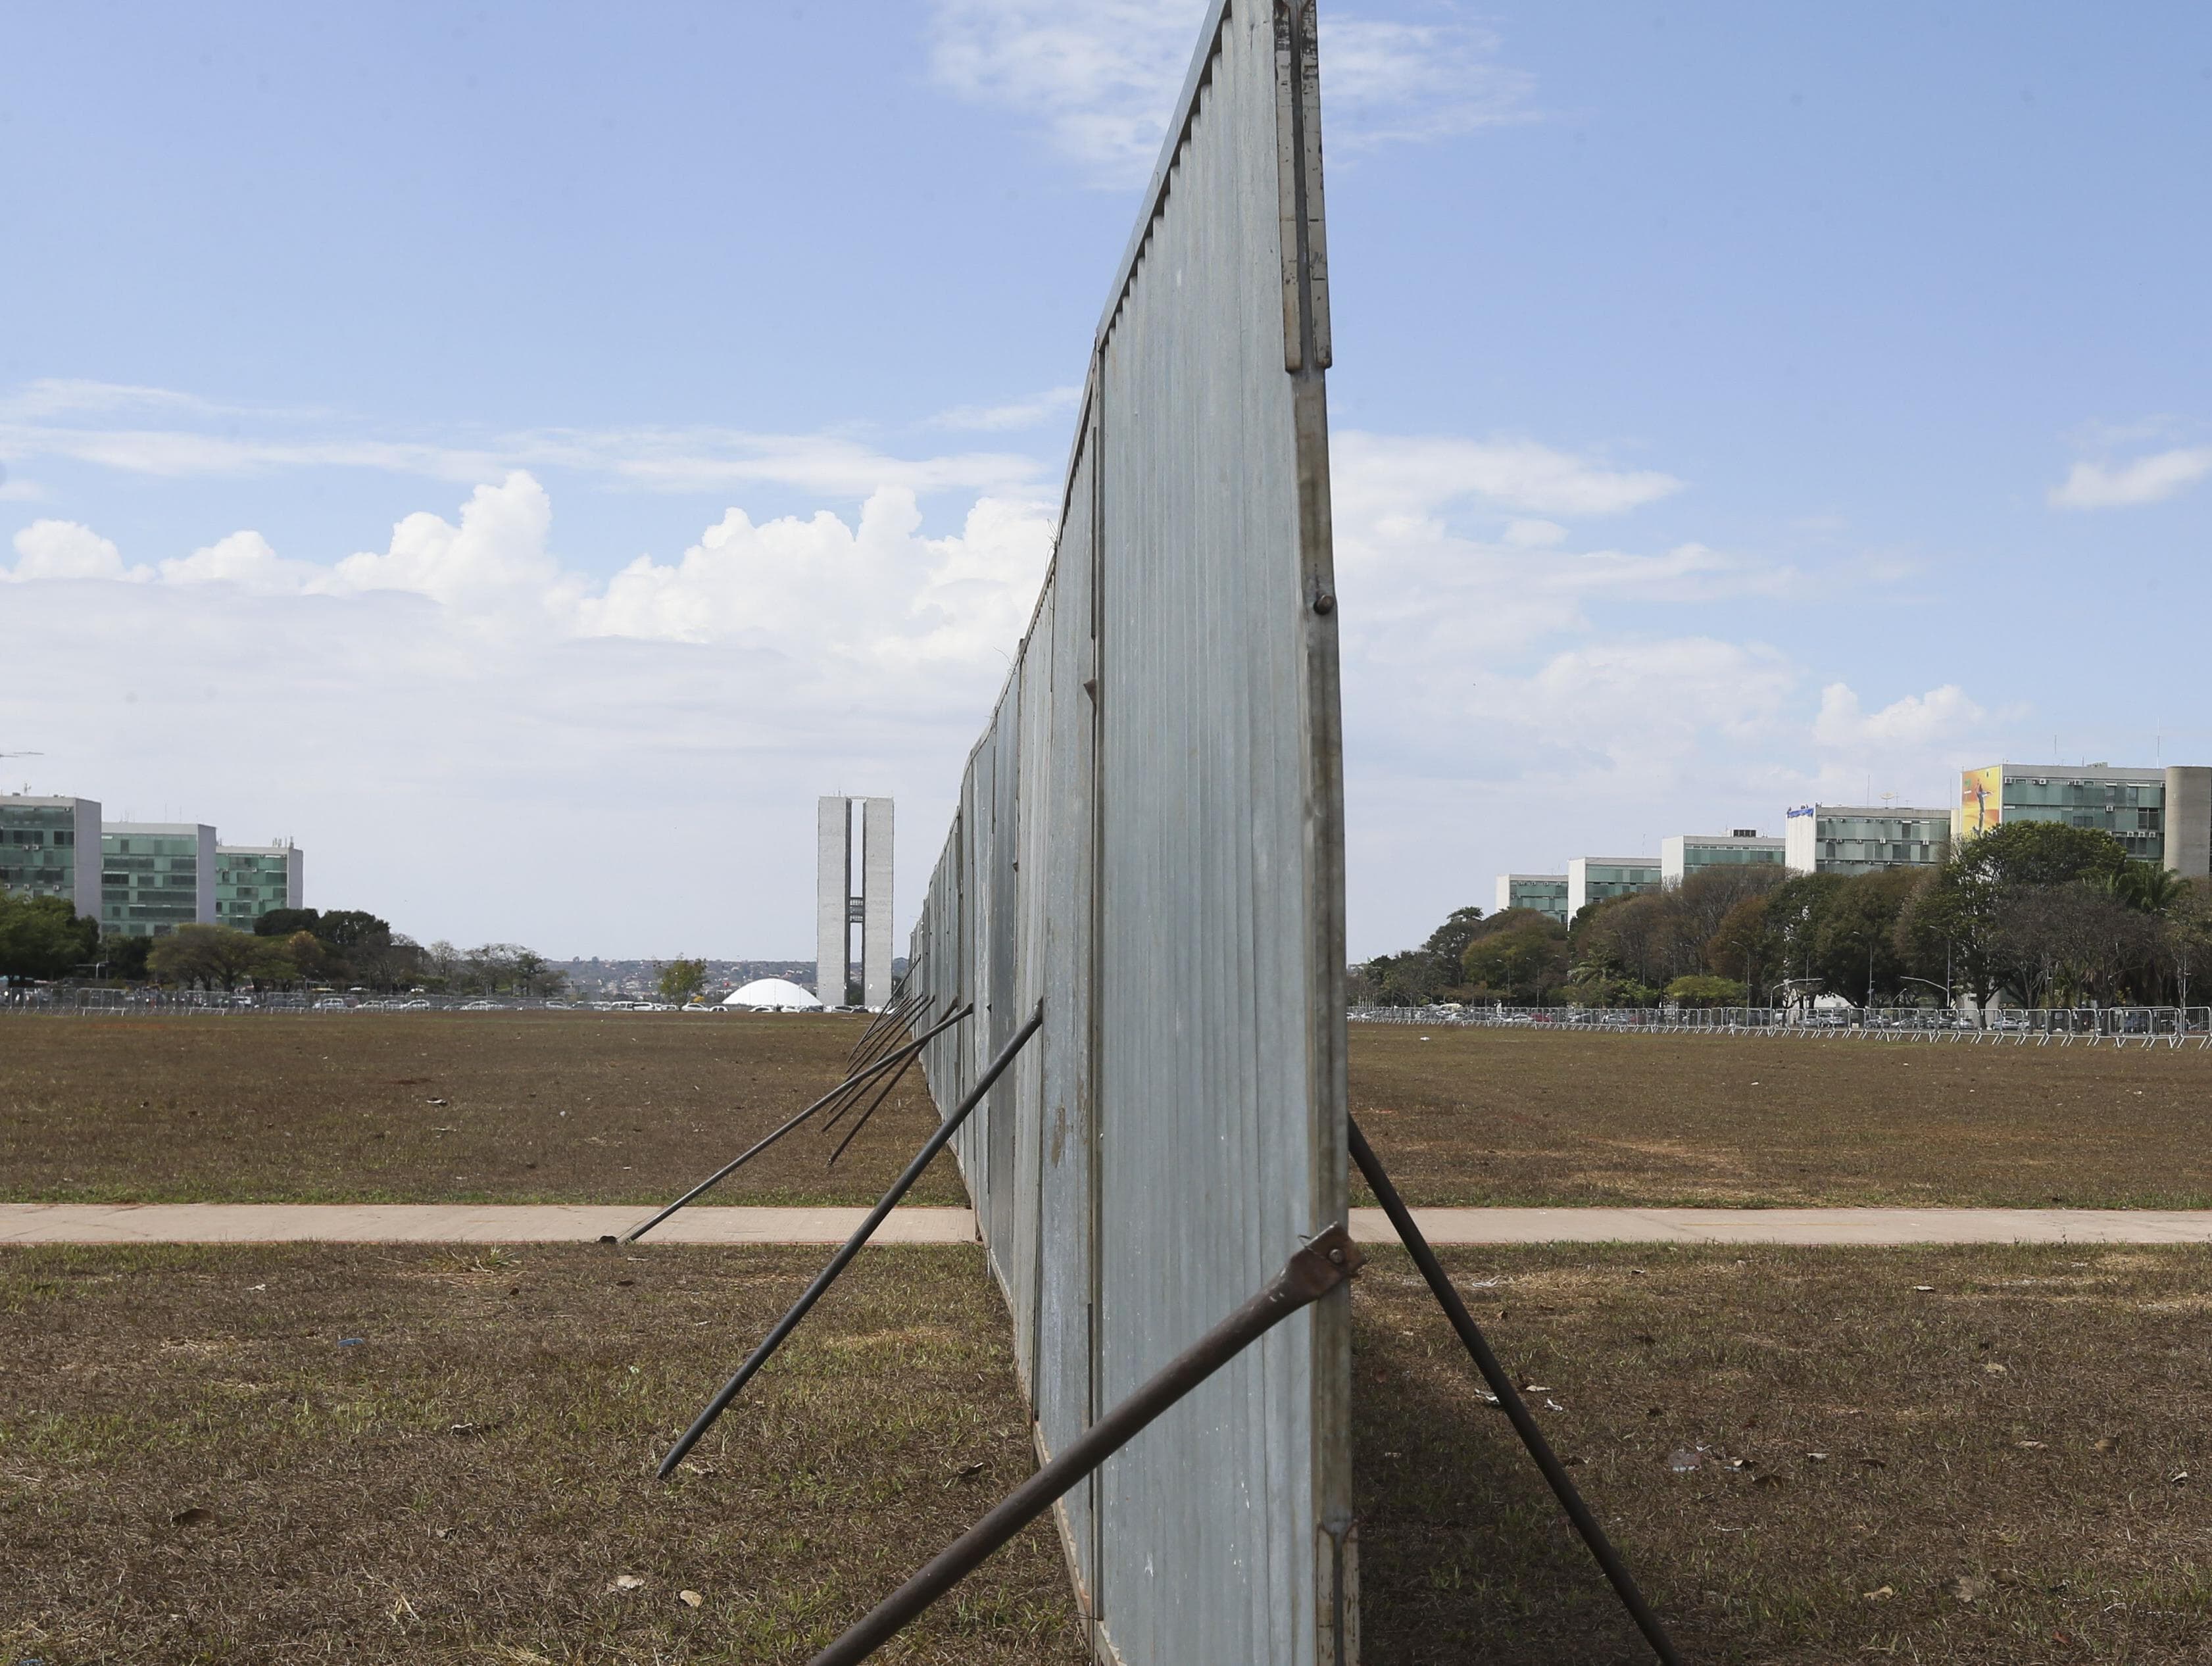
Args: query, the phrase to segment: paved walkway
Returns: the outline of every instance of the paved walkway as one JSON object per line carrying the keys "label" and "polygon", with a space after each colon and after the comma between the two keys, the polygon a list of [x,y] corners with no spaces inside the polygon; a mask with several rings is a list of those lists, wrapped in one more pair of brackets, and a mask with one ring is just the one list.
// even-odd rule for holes
{"label": "paved walkway", "polygon": [[[1720,1244],[1879,1245],[2024,1243],[2212,1243],[2212,1211],[2118,1211],[2050,1209],[1849,1207],[1767,1209],[1583,1207],[1580,1208],[1416,1208],[1416,1220],[1433,1243],[1499,1244],[1565,1242],[1678,1243]],[[1394,1236],[1381,1210],[1353,1209],[1350,1224],[1356,1240],[1388,1243]]]}
{"label": "paved walkway", "polygon": [[[114,1205],[0,1203],[0,1243],[258,1243],[313,1241],[366,1243],[480,1243],[591,1242],[629,1231],[655,1212],[652,1207],[632,1206],[163,1204]],[[696,1207],[680,1212],[648,1235],[644,1243],[833,1244],[843,1243],[869,1213],[863,1207]],[[896,1208],[876,1234],[877,1243],[974,1243],[974,1214],[965,1207]]]}
{"label": "paved walkway", "polygon": [[[1437,1208],[1415,1211],[1425,1232],[1438,1244],[1503,1244],[1559,1242],[1838,1245],[2013,1243],[2212,1243],[2212,1212],[1945,1208],[1655,1209],[1586,1208]],[[111,1205],[0,1203],[0,1243],[480,1243],[591,1242],[627,1231],[653,1212],[644,1207],[602,1206],[161,1204]],[[843,1242],[868,1213],[860,1207],[782,1208],[708,1206],[686,1209],[654,1231],[646,1243],[831,1244]],[[893,1211],[875,1239],[886,1243],[974,1243],[974,1215],[965,1208],[902,1207]],[[1350,1225],[1363,1243],[1389,1243],[1394,1235],[1380,1209],[1354,1209]]]}

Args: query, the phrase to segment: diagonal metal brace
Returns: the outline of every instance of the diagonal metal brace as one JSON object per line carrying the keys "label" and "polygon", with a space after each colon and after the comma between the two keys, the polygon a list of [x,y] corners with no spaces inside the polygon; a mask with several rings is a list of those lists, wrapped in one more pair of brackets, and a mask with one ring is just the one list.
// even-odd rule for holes
{"label": "diagonal metal brace", "polygon": [[1681,1666],[1681,1659],[1662,1625],[1646,1603],[1632,1576],[1540,1431],[1514,1383],[1493,1353],[1408,1209],[1355,1122],[1347,1117],[1349,1152],[1455,1332],[1620,1602],[1664,1666]]}
{"label": "diagonal metal brace", "polygon": [[921,1177],[1043,1023],[1042,1001],[984,1070],[965,1098],[947,1116],[847,1243],[838,1250],[824,1268],[678,1440],[658,1467],[657,1478],[665,1480],[861,1250],[903,1195]]}
{"label": "diagonal metal brace", "polygon": [[864,1090],[866,1084],[895,1067],[899,1068],[937,1036],[973,1012],[972,1003],[956,1011],[922,1036],[892,1054],[848,1077],[830,1091],[801,1110],[739,1155],[621,1237],[621,1243],[632,1243],[786,1136],[827,1105]]}
{"label": "diagonal metal brace", "polygon": [[1024,1527],[1155,1420],[1274,1326],[1335,1288],[1358,1271],[1363,1256],[1343,1225],[1332,1225],[1293,1255],[1270,1283],[1084,1432],[858,1623],[814,1657],[809,1666],[851,1666],[872,1653]]}

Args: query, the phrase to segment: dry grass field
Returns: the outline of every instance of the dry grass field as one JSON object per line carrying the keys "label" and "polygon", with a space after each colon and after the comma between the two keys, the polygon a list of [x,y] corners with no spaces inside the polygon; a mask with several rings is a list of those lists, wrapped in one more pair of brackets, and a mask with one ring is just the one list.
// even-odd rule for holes
{"label": "dry grass field", "polygon": [[[2212,1659],[2212,1353],[2204,1347],[2212,1258],[2200,1249],[1723,1250],[1611,1247],[1443,1252],[1448,1266],[1548,1432],[1691,1662],[1809,1666],[1867,1659],[2021,1666],[2094,1662],[2176,1666]],[[1355,1286],[1356,1444],[1367,1658],[1376,1666],[1589,1666],[1650,1659],[1402,1255],[1379,1252]]]}
{"label": "dry grass field", "polygon": [[[536,1248],[520,1252],[290,1246],[0,1251],[0,1662],[796,1662],[871,1605],[1029,1469],[1000,1304],[973,1250],[871,1251],[667,1488],[650,1480],[651,1460],[821,1261],[819,1250]],[[1454,1273],[1692,1661],[1802,1666],[1869,1657],[2007,1666],[2089,1662],[2172,1666],[2204,1660],[2212,1628],[2212,1478],[2205,1253],[2179,1250],[1712,1250],[1656,1247],[1446,1251]],[[1648,1657],[1401,1255],[1380,1251],[1355,1286],[1356,1423],[1367,1661],[1373,1666],[1622,1666]],[[1081,1658],[1057,1549],[1041,1525],[986,1566],[891,1659],[1073,1665]]]}
{"label": "dry grass field", "polygon": [[[652,1479],[653,1461],[823,1262],[819,1250],[533,1248],[522,1253],[291,1246],[9,1250],[0,1263],[0,1662],[447,1663],[802,1662],[952,1538],[1032,1467],[1000,1305],[975,1250],[870,1251],[666,1487]],[[1079,1663],[1072,1599],[1050,1527],[1039,1523],[994,1560],[885,1658],[951,1663]]]}
{"label": "dry grass field", "polygon": [[[838,1080],[860,1021],[845,1018],[688,1018],[675,1015],[430,1013],[246,1018],[15,1019],[0,1025],[0,1199],[121,1201],[567,1201],[649,1204],[675,1195]],[[2212,1053],[1767,1042],[1354,1025],[1351,1055],[1353,1108],[1411,1201],[1427,1204],[1762,1206],[1863,1204],[2212,1207]],[[834,1172],[823,1140],[802,1132],[742,1171],[714,1196],[734,1203],[853,1203],[873,1201],[934,1122],[917,1067]],[[941,1159],[913,1194],[919,1204],[965,1201],[950,1159]]]}
{"label": "dry grass field", "polygon": [[[822,1262],[821,1250],[539,1247],[516,1251],[291,1246],[0,1250],[0,1662],[798,1662],[1025,1474],[1030,1460],[998,1298],[972,1249],[871,1250],[669,1488],[650,1481],[651,1460]],[[1861,1657],[2008,1666],[2177,1666],[2212,1658],[2210,1254],[2197,1249],[1726,1250],[1597,1246],[1445,1250],[1447,1261],[1690,1657],[1704,1666],[1814,1666]],[[420,1014],[248,1020],[16,1020],[0,1026],[0,1194],[15,1198],[652,1201],[671,1195],[836,1080],[856,1031],[852,1019]],[[2204,1205],[2212,1191],[2200,1128],[2212,1056],[1690,1040],[1358,1027],[1352,1037],[1355,1110],[1415,1202]],[[1401,1256],[1381,1250],[1355,1287],[1356,1438],[1370,1666],[1583,1666],[1647,1657]],[[1056,1547],[1035,1528],[886,1659],[1074,1664],[1081,1657]],[[933,1122],[913,1076],[846,1166],[825,1178],[821,1142],[802,1135],[730,1188],[733,1202],[872,1199]],[[958,1177],[940,1163],[915,1201],[960,1201]]]}
{"label": "dry grass field", "polygon": [[[104,1201],[565,1201],[649,1204],[676,1195],[842,1079],[844,1061],[866,1021],[850,1017],[640,1015],[547,1012],[381,1014],[242,1018],[19,1018],[0,1023],[0,1199]],[[834,1171],[823,1167],[830,1146],[803,1129],[732,1177],[710,1200],[763,1204],[872,1203],[936,1126],[919,1067],[909,1072]],[[966,1200],[949,1157],[926,1174],[909,1201],[929,1205]]]}
{"label": "dry grass field", "polygon": [[2212,1205],[2212,1052],[1935,1045],[1635,1036],[1354,1025],[1351,1049],[1352,1108],[1401,1189],[1414,1204],[1765,1207],[1857,1205],[2199,1208]]}

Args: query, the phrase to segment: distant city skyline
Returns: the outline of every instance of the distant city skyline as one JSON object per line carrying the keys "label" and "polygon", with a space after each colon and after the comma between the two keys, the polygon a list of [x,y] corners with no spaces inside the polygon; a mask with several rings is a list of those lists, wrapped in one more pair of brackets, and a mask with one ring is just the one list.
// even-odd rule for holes
{"label": "distant city skyline", "polygon": [[[609,951],[811,955],[816,798],[862,790],[900,800],[899,907],[924,895],[966,750],[995,696],[1046,561],[1084,356],[1201,7],[938,0],[864,14],[673,3],[630,14],[585,7],[21,10],[0,60],[0,212],[24,257],[1,271],[0,410],[0,785],[292,838],[315,853],[317,900],[371,909],[417,937]],[[2200,295],[2212,250],[2212,11],[2178,4],[1855,13],[1729,3],[1644,15],[1365,0],[1324,7],[1322,64],[1336,362],[1330,386],[1346,716],[1351,954],[1401,948],[1507,874],[1697,827],[1763,826],[1797,803],[1938,802],[1960,769],[1995,758],[2171,763],[2212,755],[2191,605],[2212,535],[2212,345]]]}

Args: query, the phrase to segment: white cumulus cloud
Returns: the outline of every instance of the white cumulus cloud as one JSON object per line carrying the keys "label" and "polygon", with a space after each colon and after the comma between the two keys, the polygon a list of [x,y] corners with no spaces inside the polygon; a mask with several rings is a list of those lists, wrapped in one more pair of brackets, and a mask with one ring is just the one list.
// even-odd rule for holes
{"label": "white cumulus cloud", "polygon": [[1838,682],[1823,687],[1814,738],[1825,746],[1858,747],[1871,744],[1896,746],[1923,747],[1961,737],[1984,721],[1987,713],[1957,684],[1946,684],[1920,695],[1905,696],[1871,713],[1864,711],[1859,696],[1848,684]]}
{"label": "white cumulus cloud", "polygon": [[6,575],[20,581],[67,580],[139,580],[147,576],[143,569],[127,569],[117,545],[82,524],[58,520],[40,520],[18,532],[12,540],[17,559]]}
{"label": "white cumulus cloud", "polygon": [[426,511],[408,515],[395,526],[387,550],[345,556],[316,587],[340,593],[393,589],[414,593],[479,616],[504,605],[550,605],[568,587],[546,543],[551,523],[551,502],[544,488],[527,472],[515,471],[498,485],[478,485],[455,524]]}
{"label": "white cumulus cloud", "polygon": [[310,563],[285,562],[258,532],[242,529],[182,557],[166,559],[157,564],[162,582],[179,585],[222,584],[234,586],[261,594],[297,593],[321,575]]}

